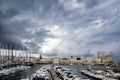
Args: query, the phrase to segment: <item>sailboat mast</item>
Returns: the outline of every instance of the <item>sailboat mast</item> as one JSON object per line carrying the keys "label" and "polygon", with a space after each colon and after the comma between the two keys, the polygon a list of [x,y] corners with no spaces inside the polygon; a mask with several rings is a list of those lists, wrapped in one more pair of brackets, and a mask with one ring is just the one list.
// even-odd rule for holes
{"label": "sailboat mast", "polygon": [[9,60],[9,44],[7,45],[8,57],[8,62]]}
{"label": "sailboat mast", "polygon": [[12,48],[11,51],[12,49],[12,54],[11,55],[12,59],[11,59],[13,62],[13,46]]}
{"label": "sailboat mast", "polygon": [[[2,54],[1,56],[2,60],[2,64],[4,64],[3,60],[4,58]],[[4,44],[3,47],[4,49]]]}
{"label": "sailboat mast", "polygon": [[9,56],[9,44],[8,44],[6,49],[8,52],[8,62],[7,67],[9,68],[10,65],[9,64],[10,57]]}
{"label": "sailboat mast", "polygon": [[1,42],[0,44],[0,60],[1,58]]}
{"label": "sailboat mast", "polygon": [[29,62],[31,62],[31,48],[30,51],[30,55]]}
{"label": "sailboat mast", "polygon": [[[2,59],[1,50],[1,42],[0,44],[0,64],[2,63]],[[2,65],[0,65],[0,70],[1,68],[2,70]]]}

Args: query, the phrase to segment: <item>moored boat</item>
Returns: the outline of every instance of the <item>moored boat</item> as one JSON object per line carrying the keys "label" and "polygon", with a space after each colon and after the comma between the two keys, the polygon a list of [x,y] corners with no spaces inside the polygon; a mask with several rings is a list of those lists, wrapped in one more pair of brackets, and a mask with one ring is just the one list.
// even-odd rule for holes
{"label": "moored boat", "polygon": [[55,66],[54,69],[55,71],[61,79],[62,80],[90,80],[88,79],[83,79],[77,75],[73,73],[68,69],[63,67],[57,66]]}
{"label": "moored boat", "polygon": [[26,78],[28,79],[20,79],[23,80],[51,80],[51,77],[48,71],[49,68],[43,68],[45,67],[42,68],[38,70],[33,74],[28,77]]}
{"label": "moored boat", "polygon": [[81,73],[88,76],[92,77],[96,79],[103,80],[119,80],[120,75],[118,73],[110,72],[108,70],[108,72],[101,70],[92,70],[86,69],[88,70],[82,70]]}

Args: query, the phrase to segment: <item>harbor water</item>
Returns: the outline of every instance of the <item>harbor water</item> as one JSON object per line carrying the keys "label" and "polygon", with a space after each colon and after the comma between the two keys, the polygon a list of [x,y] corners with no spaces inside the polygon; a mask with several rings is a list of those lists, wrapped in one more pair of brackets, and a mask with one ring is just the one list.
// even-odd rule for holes
{"label": "harbor water", "polygon": [[[41,67],[45,67],[52,66],[50,64],[44,65],[39,64],[35,64],[34,66],[29,69],[23,70],[25,71],[21,71],[8,75],[10,76],[4,76],[0,77],[0,80],[19,80],[27,78],[27,77],[36,72],[36,70],[40,69]],[[86,79],[94,80],[94,79],[84,75],[80,73],[82,69],[83,70],[88,68],[88,66],[86,65],[81,65],[78,64],[74,65],[59,65],[62,66],[69,69],[69,70],[75,74],[76,74],[80,77]],[[105,69],[105,66],[92,66],[93,69],[101,69],[99,70]],[[113,68],[120,69],[120,67],[110,67]]]}

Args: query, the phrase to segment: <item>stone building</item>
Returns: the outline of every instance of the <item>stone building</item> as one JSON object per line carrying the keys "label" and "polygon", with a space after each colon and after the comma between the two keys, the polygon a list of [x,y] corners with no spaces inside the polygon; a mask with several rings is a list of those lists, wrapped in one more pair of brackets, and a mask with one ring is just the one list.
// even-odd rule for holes
{"label": "stone building", "polygon": [[100,51],[98,51],[98,58],[100,61],[100,63],[104,63],[102,64],[107,63],[108,63],[112,61],[112,59],[111,55],[107,55],[103,56],[100,55]]}

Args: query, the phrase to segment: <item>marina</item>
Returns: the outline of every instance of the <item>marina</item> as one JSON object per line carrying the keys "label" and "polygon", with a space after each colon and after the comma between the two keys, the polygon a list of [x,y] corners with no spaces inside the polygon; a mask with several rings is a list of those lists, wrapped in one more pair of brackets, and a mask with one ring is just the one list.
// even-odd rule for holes
{"label": "marina", "polygon": [[0,0],[0,80],[120,80],[120,0]]}
{"label": "marina", "polygon": [[45,67],[40,69],[35,72],[37,73],[35,73],[30,76],[28,77],[30,78],[24,79],[20,79],[23,80],[91,80],[89,79],[82,79],[75,74],[73,74],[73,73],[69,71],[69,69],[59,66],[55,66],[53,67],[48,67],[50,68]]}
{"label": "marina", "polygon": [[[98,57],[96,58],[79,58],[73,57],[69,58],[69,57],[64,58],[58,57],[50,58],[44,57],[40,54],[38,58],[34,57],[31,57],[31,53],[30,50],[24,51],[26,50],[21,50],[20,52],[25,54],[27,54],[22,57],[18,57],[14,54],[18,54],[14,51],[17,51],[12,49],[7,49],[3,48],[5,49],[0,49],[0,80],[37,80],[119,80],[120,78],[120,66],[117,62],[117,64],[111,63],[112,61],[112,59],[110,55],[101,56],[100,53],[100,51],[98,51]],[[1,55],[5,50],[6,55]],[[11,53],[11,55],[7,55],[9,54],[10,51]],[[103,62],[99,61],[102,60]],[[92,66],[91,64],[92,62]]]}
{"label": "marina", "polygon": [[[105,77],[100,75],[96,74],[96,75],[87,71],[87,73],[85,73],[86,71],[86,69],[90,68],[86,65],[81,65],[77,64],[71,65],[57,65],[53,66],[52,64],[33,64],[35,65],[30,68],[31,67],[29,67],[23,70],[15,72],[16,73],[11,73],[8,75],[0,76],[0,80],[17,80],[15,79],[20,80],[32,80],[32,78],[39,78],[43,76],[47,78],[45,79],[52,80],[66,80],[64,79],[72,80],[70,79],[74,78],[74,80],[99,80],[97,79],[104,80],[119,80],[119,74],[118,77],[116,79],[112,77],[110,77],[102,78]],[[98,71],[99,74],[101,74],[99,69],[100,66],[95,66],[92,68],[96,70],[94,71]],[[103,70],[102,71],[106,69],[104,68],[100,70]],[[119,68],[118,66],[117,68]]]}

